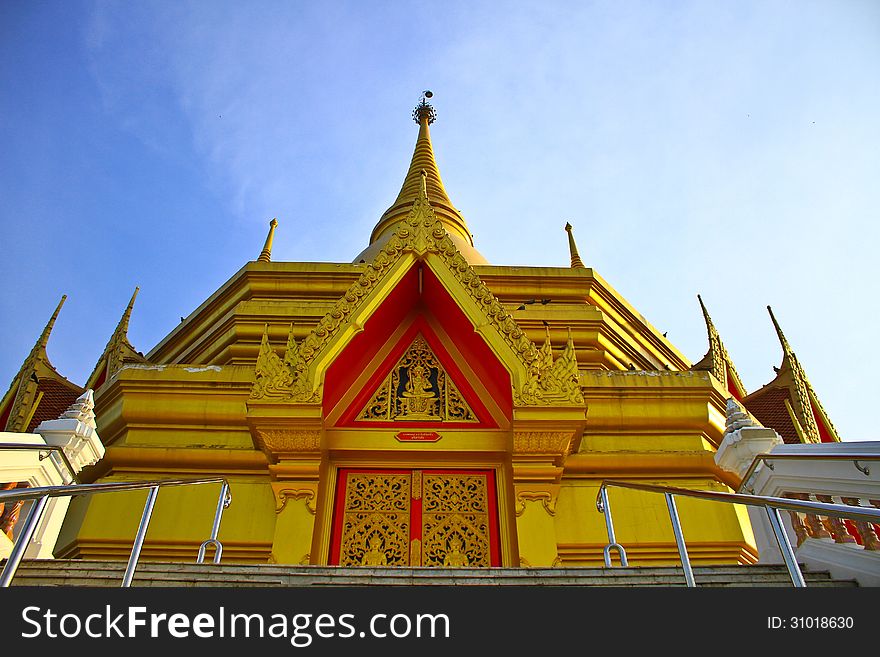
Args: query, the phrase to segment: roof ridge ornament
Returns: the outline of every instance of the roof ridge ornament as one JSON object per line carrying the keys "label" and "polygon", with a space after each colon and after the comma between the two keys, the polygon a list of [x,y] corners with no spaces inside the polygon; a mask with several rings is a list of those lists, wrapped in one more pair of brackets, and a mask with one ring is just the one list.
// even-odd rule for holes
{"label": "roof ridge ornament", "polygon": [[794,352],[784,334],[769,304],[767,308],[783,349],[783,361],[779,371],[779,377],[788,369],[790,371],[793,384],[794,411],[803,429],[807,441],[819,443],[822,439],[815,411],[823,418],[827,428],[834,438],[839,440],[837,432],[820,402]]}
{"label": "roof ridge ornament", "polygon": [[701,361],[692,366],[691,370],[707,370],[712,374],[731,392],[729,383],[732,383],[740,399],[746,397],[746,389],[726,349],[702,299],[700,294],[696,294],[703,314],[707,329],[709,348],[706,354]]}
{"label": "roof ridge ornament", "polygon": [[[127,361],[132,361],[140,363],[148,363],[147,359],[140,354],[129,341],[127,334],[133,309],[140,287],[136,286],[128,304],[107,343],[92,372],[87,379],[85,388],[96,389],[123,369]],[[102,373],[106,376],[101,380]]]}
{"label": "roof ridge ornament", "polygon": [[65,293],[61,298],[54,311],[12,382],[9,389],[0,402],[0,410],[12,404],[5,427],[0,426],[0,430],[13,431],[24,431],[39,402],[38,389],[39,380],[36,373],[37,364],[42,361],[51,368],[47,353],[47,344],[57,318],[67,298]]}

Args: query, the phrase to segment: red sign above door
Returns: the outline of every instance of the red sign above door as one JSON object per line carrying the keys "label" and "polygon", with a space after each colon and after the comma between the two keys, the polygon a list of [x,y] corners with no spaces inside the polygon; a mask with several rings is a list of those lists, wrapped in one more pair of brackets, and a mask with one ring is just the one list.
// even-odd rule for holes
{"label": "red sign above door", "polygon": [[425,432],[416,431],[412,432],[401,432],[396,434],[396,439],[401,442],[428,442],[432,443],[441,440],[441,435],[435,432]]}

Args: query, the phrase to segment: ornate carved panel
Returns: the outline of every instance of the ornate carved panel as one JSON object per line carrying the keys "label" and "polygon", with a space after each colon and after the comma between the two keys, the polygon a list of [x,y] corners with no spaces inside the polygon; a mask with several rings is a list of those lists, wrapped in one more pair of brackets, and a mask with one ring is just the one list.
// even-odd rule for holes
{"label": "ornate carved panel", "polygon": [[423,470],[366,471],[361,470],[341,470],[338,485],[330,563],[345,566],[487,567],[500,565],[494,473],[489,471]]}
{"label": "ornate carved panel", "polygon": [[491,567],[490,543],[489,504],[486,474],[467,474],[441,473],[437,474],[425,474],[423,490],[423,528],[422,565],[438,567]]}
{"label": "ornate carved panel", "polygon": [[343,566],[402,566],[409,564],[410,538],[410,474],[364,473],[347,473],[342,528],[342,540],[339,564]]}
{"label": "ornate carved panel", "polygon": [[478,418],[446,372],[423,336],[419,334],[357,417],[361,421],[401,421],[436,422],[449,421],[468,423],[478,423]]}

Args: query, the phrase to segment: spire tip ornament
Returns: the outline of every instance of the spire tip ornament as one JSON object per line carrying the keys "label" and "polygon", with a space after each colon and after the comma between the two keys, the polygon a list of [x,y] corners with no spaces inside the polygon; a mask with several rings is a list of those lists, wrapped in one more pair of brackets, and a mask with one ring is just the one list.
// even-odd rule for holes
{"label": "spire tip ornament", "polygon": [[425,90],[422,94],[419,102],[413,111],[412,116],[413,120],[418,124],[421,125],[422,121],[426,120],[428,125],[432,124],[436,119],[436,112],[433,106],[427,100],[433,97],[433,93],[429,90]]}

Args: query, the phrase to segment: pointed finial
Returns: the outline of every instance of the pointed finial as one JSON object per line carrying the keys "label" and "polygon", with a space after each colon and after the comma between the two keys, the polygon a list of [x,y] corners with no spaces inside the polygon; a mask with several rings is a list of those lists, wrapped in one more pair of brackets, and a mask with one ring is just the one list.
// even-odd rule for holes
{"label": "pointed finial", "polygon": [[565,226],[565,229],[568,235],[568,239],[571,259],[571,268],[586,268],[579,256],[576,244],[573,236],[572,229],[573,228],[571,224],[567,222]]}
{"label": "pointed finial", "polygon": [[271,262],[271,252],[274,233],[276,226],[278,225],[277,218],[273,218],[269,223],[270,227],[263,249],[256,260],[259,262]]}
{"label": "pointed finial", "polygon": [[139,286],[136,286],[134,291],[119,323],[117,328],[117,332],[127,333],[130,319],[135,301],[139,291]]}
{"label": "pointed finial", "polygon": [[544,321],[545,335],[545,342],[539,350],[540,366],[545,369],[550,369],[553,364],[553,353],[548,322]]}
{"label": "pointed finial", "polygon": [[436,119],[436,111],[428,101],[434,95],[430,90],[426,90],[422,94],[419,102],[413,111],[412,117],[417,124],[421,125],[423,121],[426,121],[428,125],[432,124]]}
{"label": "pointed finial", "polygon": [[787,340],[780,326],[773,313],[772,309],[768,304],[767,308],[776,331],[781,344],[786,355],[792,354],[793,352],[790,345]]}
{"label": "pointed finial", "polygon": [[702,310],[703,315],[706,322],[709,327],[713,327],[714,326],[712,322],[711,318],[705,305],[702,299],[700,294],[697,294],[697,297]]}
{"label": "pointed finial", "polygon": [[67,294],[63,295],[51,317],[44,329],[35,347],[40,349],[45,350],[47,346],[50,334],[61,309],[67,298]]}

